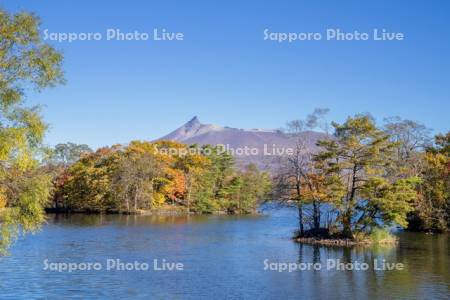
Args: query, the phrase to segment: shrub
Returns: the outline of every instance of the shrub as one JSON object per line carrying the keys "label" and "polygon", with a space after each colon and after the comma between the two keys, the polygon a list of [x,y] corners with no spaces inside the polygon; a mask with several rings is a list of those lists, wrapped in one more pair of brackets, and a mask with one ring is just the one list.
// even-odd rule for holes
{"label": "shrub", "polygon": [[397,242],[397,238],[393,235],[392,235],[388,229],[384,228],[376,228],[371,231],[369,238],[370,238],[371,242],[376,244],[391,243],[395,243]]}

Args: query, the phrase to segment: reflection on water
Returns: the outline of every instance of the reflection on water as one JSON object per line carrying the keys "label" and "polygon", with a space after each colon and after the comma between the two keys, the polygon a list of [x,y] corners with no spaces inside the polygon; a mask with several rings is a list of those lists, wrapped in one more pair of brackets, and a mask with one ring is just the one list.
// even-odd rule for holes
{"label": "reflection on water", "polygon": [[[296,244],[290,240],[296,222],[294,210],[273,210],[262,216],[191,216],[52,215],[42,231],[19,242],[14,246],[10,257],[0,259],[0,299],[21,299],[42,298],[57,299],[73,297],[96,299],[114,298],[171,299],[303,299],[447,299],[450,294],[450,263],[449,236],[406,233],[400,233],[400,244],[395,247],[336,248]],[[153,259],[184,263],[184,271],[94,271],[80,271],[60,273],[43,270],[45,258],[52,262],[104,262],[110,258],[128,262],[137,261],[152,264]],[[317,263],[326,266],[328,260],[337,260],[343,263],[357,262],[370,264],[368,271],[345,271],[331,270],[283,272],[264,270],[264,261],[296,263]],[[392,263],[402,263],[406,267],[404,271],[375,270],[372,265],[375,259]]]}

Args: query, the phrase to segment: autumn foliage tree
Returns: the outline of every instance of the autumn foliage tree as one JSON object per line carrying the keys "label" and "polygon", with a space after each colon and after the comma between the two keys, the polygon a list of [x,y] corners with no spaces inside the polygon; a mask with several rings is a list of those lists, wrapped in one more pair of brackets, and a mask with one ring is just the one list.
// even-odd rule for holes
{"label": "autumn foliage tree", "polygon": [[61,68],[62,56],[47,44],[42,42],[39,32],[39,20],[36,16],[24,12],[12,14],[0,9],[0,211],[0,254],[5,253],[6,249],[20,233],[37,230],[44,219],[44,207],[49,198],[51,190],[51,178],[47,174],[40,172],[38,157],[43,155],[42,140],[47,127],[41,118],[38,107],[29,107],[24,104],[25,93],[31,89],[39,91],[63,82],[63,73]]}
{"label": "autumn foliage tree", "polygon": [[435,139],[435,145],[427,147],[423,160],[423,168],[421,173],[422,183],[419,187],[418,192],[418,196],[414,204],[414,211],[410,214],[409,223],[409,228],[413,230],[434,231],[442,232],[448,230],[450,219],[450,132],[444,135],[438,135]]}
{"label": "autumn foliage tree", "polygon": [[292,153],[281,158],[279,171],[278,169],[276,173],[274,185],[274,195],[285,203],[294,203],[298,214],[299,234],[304,235],[305,228],[312,218],[313,227],[317,232],[321,225],[321,206],[324,202],[320,199],[319,195],[320,191],[319,172],[312,163],[314,151],[307,146],[312,143],[307,138],[308,135],[303,135],[304,131],[319,129],[323,132],[325,136],[328,136],[328,124],[325,119],[328,109],[320,108],[316,108],[311,114],[307,115],[306,120],[295,120],[288,122],[286,130],[287,134],[294,140],[294,146],[292,149]]}
{"label": "autumn foliage tree", "polygon": [[229,213],[249,213],[255,210],[259,201],[266,195],[270,182],[268,174],[261,172],[254,166],[249,166],[243,171],[235,169],[233,157],[219,148],[211,146],[184,145],[179,143],[168,141],[149,142],[133,141],[126,147],[119,146],[99,149],[94,153],[86,155],[69,167],[60,176],[56,194],[63,195],[64,209],[71,211],[118,212],[127,213],[134,213],[139,211],[156,209],[166,206],[174,206],[184,208],[186,212],[201,213],[211,213],[217,211],[225,211]]}

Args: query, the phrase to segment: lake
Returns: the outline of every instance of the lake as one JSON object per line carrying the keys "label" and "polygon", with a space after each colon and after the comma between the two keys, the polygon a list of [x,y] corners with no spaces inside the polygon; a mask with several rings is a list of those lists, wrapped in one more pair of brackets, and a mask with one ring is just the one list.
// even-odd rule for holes
{"label": "lake", "polygon": [[[401,232],[399,245],[394,247],[346,248],[332,248],[297,244],[290,239],[297,223],[295,211],[288,209],[266,210],[262,216],[182,216],[58,215],[49,215],[48,223],[36,235],[28,235],[13,246],[10,257],[0,258],[0,299],[57,299],[68,298],[91,299],[331,299],[446,299],[450,296],[450,255],[448,235],[431,235]],[[383,263],[403,265],[404,270],[385,270]],[[370,269],[338,269],[337,266],[352,267],[366,263]],[[173,267],[175,263],[182,264],[184,270],[157,270],[163,267]],[[95,264],[95,269],[82,270],[88,263]],[[75,271],[62,270],[70,262]],[[136,265],[143,268],[147,265],[148,270],[136,270]],[[288,264],[292,271],[281,269]],[[153,268],[156,259],[157,271]],[[125,270],[132,266],[134,270]]]}

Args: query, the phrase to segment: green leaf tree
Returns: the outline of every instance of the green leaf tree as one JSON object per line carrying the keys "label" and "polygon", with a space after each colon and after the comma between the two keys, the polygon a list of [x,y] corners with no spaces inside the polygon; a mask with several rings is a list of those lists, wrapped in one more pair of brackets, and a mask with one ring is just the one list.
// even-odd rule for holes
{"label": "green leaf tree", "polygon": [[27,107],[24,102],[25,95],[30,89],[39,91],[63,82],[62,55],[50,46],[42,42],[39,33],[39,20],[35,15],[23,12],[14,15],[0,9],[0,205],[2,206],[0,214],[0,253],[5,254],[7,248],[19,234],[38,229],[44,218],[43,207],[50,193],[51,179],[39,171],[39,162],[36,158],[41,154],[43,137],[47,127],[40,116],[39,107]]}
{"label": "green leaf tree", "polygon": [[88,145],[84,144],[77,144],[69,142],[67,143],[61,143],[56,145],[51,154],[50,158],[50,162],[57,165],[67,166],[74,163],[79,160],[82,156],[93,152]]}

